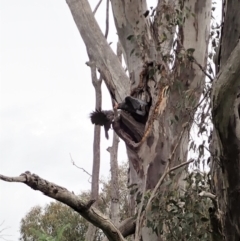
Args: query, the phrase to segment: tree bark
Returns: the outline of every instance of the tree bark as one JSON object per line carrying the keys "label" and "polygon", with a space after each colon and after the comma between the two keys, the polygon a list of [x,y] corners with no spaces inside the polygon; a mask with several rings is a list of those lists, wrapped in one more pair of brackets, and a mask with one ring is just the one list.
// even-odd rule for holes
{"label": "tree bark", "polygon": [[237,204],[240,200],[239,188],[240,180],[240,110],[240,92],[239,88],[240,84],[240,66],[239,68],[240,42],[236,47],[228,60],[228,62],[224,67],[222,71],[220,71],[219,76],[213,86],[212,105],[212,112],[214,128],[213,157],[212,170],[214,189],[218,197],[220,215],[222,222],[222,230],[226,240],[239,240],[240,234],[240,209]]}
{"label": "tree bark", "polygon": [[214,127],[213,131],[212,150],[212,164],[211,168],[212,178],[212,188],[218,198],[218,205],[214,215],[216,217],[220,217],[218,228],[220,230],[224,240],[230,241],[235,241],[239,240],[240,234],[240,209],[238,204],[240,201],[240,194],[239,190],[240,180],[240,97],[240,70],[239,63],[240,45],[239,41],[240,31],[240,21],[239,17],[240,2],[230,0],[226,2],[223,14],[224,24],[222,32],[219,58],[218,63],[220,63],[220,71],[217,78],[214,82],[213,86],[212,101],[212,115]]}

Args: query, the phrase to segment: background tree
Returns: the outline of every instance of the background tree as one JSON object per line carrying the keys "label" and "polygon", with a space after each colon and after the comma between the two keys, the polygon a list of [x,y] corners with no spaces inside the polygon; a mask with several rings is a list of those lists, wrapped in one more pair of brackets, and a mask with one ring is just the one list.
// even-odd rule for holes
{"label": "background tree", "polygon": [[[167,227],[167,222],[163,219],[161,228],[156,228],[151,225],[155,220],[156,211],[153,204],[158,196],[161,203],[166,201],[167,191],[176,191],[180,194],[186,184],[182,181],[186,173],[180,168],[187,164],[188,144],[190,140],[190,129],[193,123],[197,108],[204,101],[199,102],[201,94],[206,99],[212,95],[204,105],[212,107],[212,115],[214,124],[211,155],[212,165],[212,189],[218,198],[210,212],[212,219],[218,220],[209,232],[216,234],[212,239],[238,240],[240,235],[239,229],[240,223],[238,205],[240,196],[238,191],[240,162],[239,105],[240,65],[239,67],[240,46],[238,42],[239,34],[238,5],[229,0],[224,7],[224,25],[222,29],[220,50],[218,60],[219,73],[214,81],[212,91],[208,90],[205,80],[206,74],[212,83],[213,79],[207,70],[208,48],[210,35],[211,1],[204,0],[176,1],[158,1],[154,8],[148,7],[146,1],[122,1],[112,0],[111,4],[116,28],[127,68],[127,73],[107,42],[94,18],[92,10],[86,0],[67,0],[71,13],[86,46],[87,52],[102,76],[111,96],[118,104],[124,101],[127,96],[135,97],[147,103],[149,107],[147,122],[141,123],[123,111],[111,120],[113,128],[120,138],[125,142],[130,165],[128,184],[135,203],[136,219],[132,218],[128,224],[125,223],[116,228],[111,221],[98,212],[92,205],[94,200],[84,202],[68,191],[33,174],[26,172],[19,177],[13,178],[1,176],[2,180],[23,182],[33,188],[41,191],[45,194],[67,204],[93,224],[102,229],[109,240],[123,240],[127,234],[126,227],[132,227],[135,232],[135,240],[162,240],[171,232],[171,228]],[[204,155],[204,143],[198,146],[199,161]],[[204,119],[210,111],[202,108],[200,118]],[[166,180],[175,185],[169,190],[166,186]],[[174,178],[170,178],[173,171],[175,173]],[[227,38],[232,38],[229,45]],[[167,205],[165,209],[171,208]]]}
{"label": "background tree", "polygon": [[[64,205],[59,202],[52,202],[43,208],[39,206],[33,207],[21,221],[20,231],[21,235],[20,239],[24,241],[29,240],[39,240],[39,233],[47,235],[50,237],[56,237],[60,230],[64,228],[63,234],[60,240],[84,240],[86,233],[88,225],[87,221],[75,212],[70,208]],[[87,196],[89,199],[89,194],[81,194],[82,197]],[[72,226],[66,226],[70,224]]]}

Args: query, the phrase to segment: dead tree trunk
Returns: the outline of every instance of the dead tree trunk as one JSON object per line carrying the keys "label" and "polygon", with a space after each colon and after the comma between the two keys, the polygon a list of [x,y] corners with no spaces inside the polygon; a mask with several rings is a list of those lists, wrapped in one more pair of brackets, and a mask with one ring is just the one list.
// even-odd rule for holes
{"label": "dead tree trunk", "polygon": [[[100,126],[95,126],[94,129],[94,133],[93,154],[93,164],[92,169],[91,190],[91,199],[97,201],[93,204],[97,207],[99,196],[99,182],[100,162],[100,140],[101,130]],[[101,76],[99,80],[96,75],[96,68],[93,63],[92,64],[91,61],[88,64],[90,65],[91,71],[92,82],[95,89],[95,99],[96,97],[95,109],[101,109],[102,105],[102,96],[101,87],[102,81]],[[96,230],[97,228],[93,224],[89,223],[88,229],[86,235],[86,240],[93,241],[94,241]]]}

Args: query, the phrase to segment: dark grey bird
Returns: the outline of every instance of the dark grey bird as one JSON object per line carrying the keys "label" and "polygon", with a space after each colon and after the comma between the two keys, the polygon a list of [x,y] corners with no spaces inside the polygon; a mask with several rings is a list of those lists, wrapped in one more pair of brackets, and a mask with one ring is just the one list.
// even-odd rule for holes
{"label": "dark grey bird", "polygon": [[114,109],[121,109],[130,113],[135,120],[142,123],[146,123],[148,115],[149,109],[149,104],[139,99],[129,96],[127,96],[123,102],[115,105]]}
{"label": "dark grey bird", "polygon": [[[125,111],[131,114],[132,117],[137,121],[144,124],[146,123],[148,117],[149,107],[148,103],[145,102],[136,98],[129,96],[127,96],[123,102],[118,104],[116,103],[114,107],[114,109],[120,109]],[[111,110],[105,110],[97,109],[90,114],[91,122],[96,125],[104,126],[105,133],[105,137],[108,139],[109,138],[108,131],[110,128],[114,120],[114,112]]]}
{"label": "dark grey bird", "polygon": [[109,130],[114,119],[114,112],[111,110],[105,110],[107,111],[101,110],[95,110],[97,111],[93,111],[90,115],[91,120],[92,124],[103,126],[104,126],[105,133],[105,137],[108,139],[109,139],[108,130]]}

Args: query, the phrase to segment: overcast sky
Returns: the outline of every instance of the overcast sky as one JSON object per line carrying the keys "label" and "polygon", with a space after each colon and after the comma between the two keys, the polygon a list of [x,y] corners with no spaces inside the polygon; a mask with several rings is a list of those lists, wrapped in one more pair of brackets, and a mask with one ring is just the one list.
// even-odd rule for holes
{"label": "overcast sky", "polygon": [[[17,176],[28,170],[48,180],[63,186],[76,193],[90,188],[89,177],[83,172],[72,165],[69,154],[70,152],[77,165],[91,172],[92,161],[93,126],[90,122],[89,114],[94,108],[95,103],[94,90],[91,83],[90,70],[85,64],[88,59],[84,45],[65,1],[53,0],[0,0],[0,133],[0,173],[4,175]],[[0,181],[0,222],[5,221],[3,227],[10,227],[3,232],[13,236],[5,237],[10,240],[17,241],[19,237],[19,229],[20,221],[32,206],[47,204],[52,200],[38,192],[32,190],[24,184],[9,183]],[[102,134],[102,142],[101,175],[109,176],[109,155],[105,148],[111,145],[111,140],[107,141]],[[103,93],[103,109],[110,109],[111,105],[108,93],[104,88]],[[104,2],[96,17],[103,27],[105,22],[104,9]],[[121,142],[119,161],[126,161],[124,146]],[[116,41],[117,37],[114,30],[113,35],[109,35],[109,42]],[[91,4],[95,6],[98,1],[91,0]]]}

